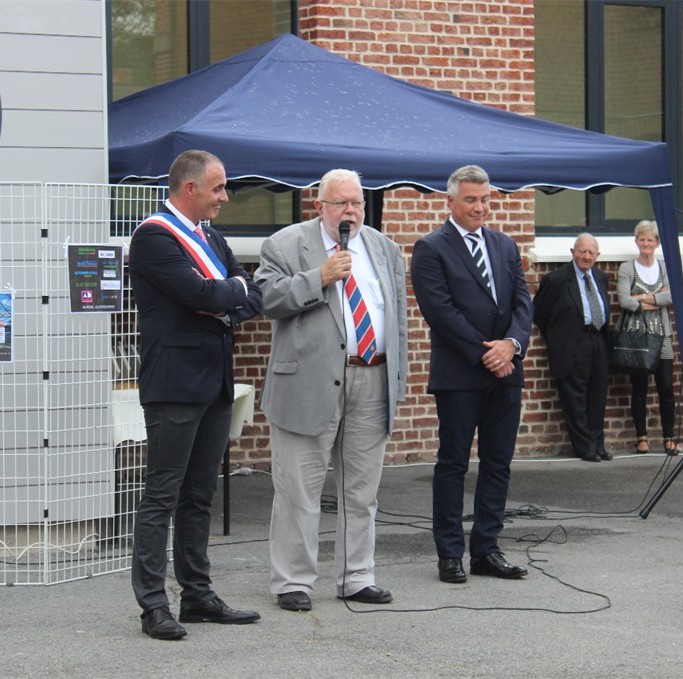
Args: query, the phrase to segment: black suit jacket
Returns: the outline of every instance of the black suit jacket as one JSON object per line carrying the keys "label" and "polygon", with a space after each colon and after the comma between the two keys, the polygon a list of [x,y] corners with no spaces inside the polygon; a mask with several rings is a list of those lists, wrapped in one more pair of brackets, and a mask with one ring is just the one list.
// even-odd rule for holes
{"label": "black suit jacket", "polygon": [[[584,318],[582,301],[573,260],[560,268],[546,275],[542,280],[534,300],[534,320],[546,342],[551,374],[557,379],[565,378],[572,370],[576,357],[579,343],[584,331]],[[594,266],[591,270],[606,311],[606,318],[609,319],[608,281],[606,274]],[[608,337],[608,322],[604,323],[601,334],[606,344]]]}
{"label": "black suit jacket", "polygon": [[[261,291],[237,260],[221,235],[211,227],[204,227],[208,243],[227,267],[229,277],[225,280],[207,280],[199,276],[188,254],[176,238],[161,226],[146,224],[135,231],[131,240],[129,256],[130,279],[138,311],[138,324],[141,340],[141,365],[139,381],[140,403],[173,402],[210,403],[226,392],[231,402],[234,398],[232,359],[234,326],[260,312],[262,308]],[[203,311],[221,314],[228,312],[232,322],[230,327],[216,317],[199,313]],[[248,294],[240,281],[235,278],[238,274],[247,280]]]}
{"label": "black suit jacket", "polygon": [[[513,337],[520,343],[523,357],[527,349],[531,327],[532,306],[517,246],[511,238],[497,231],[486,228],[482,229],[490,261],[498,299],[497,304],[486,288],[477,269],[470,251],[462,236],[448,219],[442,227],[415,243],[411,268],[412,284],[420,310],[431,330],[431,357],[428,389],[430,393],[439,390],[462,390],[486,388],[500,380],[481,364],[481,357],[487,351],[483,341]],[[515,371],[501,381],[507,384],[523,386],[522,356],[514,356]]]}

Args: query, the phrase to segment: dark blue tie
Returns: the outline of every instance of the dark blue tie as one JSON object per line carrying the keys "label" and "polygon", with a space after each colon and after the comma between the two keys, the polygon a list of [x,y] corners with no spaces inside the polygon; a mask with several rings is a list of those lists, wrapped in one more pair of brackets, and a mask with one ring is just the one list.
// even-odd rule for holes
{"label": "dark blue tie", "polygon": [[484,254],[480,242],[480,237],[474,233],[468,233],[465,237],[471,244],[471,253],[483,281],[490,293],[491,291],[491,284],[486,265]]}

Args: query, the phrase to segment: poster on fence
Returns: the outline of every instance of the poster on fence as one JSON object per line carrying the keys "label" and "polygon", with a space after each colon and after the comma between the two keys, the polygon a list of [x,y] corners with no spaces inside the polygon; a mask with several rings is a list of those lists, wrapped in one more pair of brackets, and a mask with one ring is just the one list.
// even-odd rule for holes
{"label": "poster on fence", "polygon": [[102,245],[68,244],[69,287],[72,313],[90,312],[103,313],[123,311],[123,245]]}
{"label": "poster on fence", "polygon": [[13,362],[13,292],[0,292],[0,362]]}

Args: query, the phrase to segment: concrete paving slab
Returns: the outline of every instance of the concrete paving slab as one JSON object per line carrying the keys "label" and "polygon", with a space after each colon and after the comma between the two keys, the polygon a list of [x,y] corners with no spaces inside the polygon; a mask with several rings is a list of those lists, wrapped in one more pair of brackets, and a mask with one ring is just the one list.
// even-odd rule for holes
{"label": "concrete paving slab", "polygon": [[[683,678],[683,644],[681,639],[683,476],[675,480],[646,520],[637,515],[649,495],[680,459],[654,455],[618,455],[613,462],[590,463],[568,458],[514,461],[506,527],[500,544],[511,562],[527,565],[530,577],[516,582],[472,576],[462,585],[439,583],[430,523],[432,465],[386,467],[380,488],[376,554],[378,583],[393,590],[394,603],[387,606],[349,605],[336,599],[333,572],[334,511],[322,513],[320,571],[310,614],[281,611],[269,591],[268,530],[272,489],[268,474],[256,474],[231,478],[231,536],[222,536],[221,497],[216,498],[210,552],[215,590],[232,606],[259,609],[263,620],[250,626],[188,625],[188,638],[177,642],[155,641],[142,634],[127,572],[47,587],[6,587],[0,589],[0,677],[259,677],[429,678],[434,677],[614,678]],[[473,460],[467,486],[466,510],[470,512],[477,465]],[[170,576],[168,587],[177,613],[178,588]],[[335,495],[330,478],[324,493]],[[334,508],[332,496],[325,505]]]}

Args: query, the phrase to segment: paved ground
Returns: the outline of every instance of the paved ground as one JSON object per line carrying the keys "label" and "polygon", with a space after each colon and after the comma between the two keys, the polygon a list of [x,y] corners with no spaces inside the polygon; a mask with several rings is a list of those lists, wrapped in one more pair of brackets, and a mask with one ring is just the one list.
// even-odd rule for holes
{"label": "paved ground", "polygon": [[[260,610],[263,620],[251,626],[188,625],[189,637],[179,642],[155,641],[142,634],[127,572],[53,586],[0,588],[0,677],[279,677],[388,678],[403,677],[646,678],[683,677],[682,601],[683,573],[683,476],[676,479],[645,521],[638,513],[663,476],[664,456],[624,456],[597,465],[571,459],[515,462],[508,506],[509,519],[502,544],[510,561],[529,566],[530,576],[521,582],[471,576],[465,585],[440,584],[429,526],[432,466],[387,467],[382,478],[376,559],[378,583],[393,590],[395,603],[375,609],[358,603],[350,610],[335,598],[330,533],[336,519],[332,512],[323,515],[320,573],[311,614],[280,611],[268,589],[267,530],[272,493],[270,478],[262,473],[231,478],[232,535],[222,537],[221,498],[217,498],[211,553],[215,588],[230,605]],[[477,468],[474,463],[469,478],[469,506]],[[177,607],[177,591],[171,579],[169,585]],[[670,472],[680,458],[669,459]]]}

